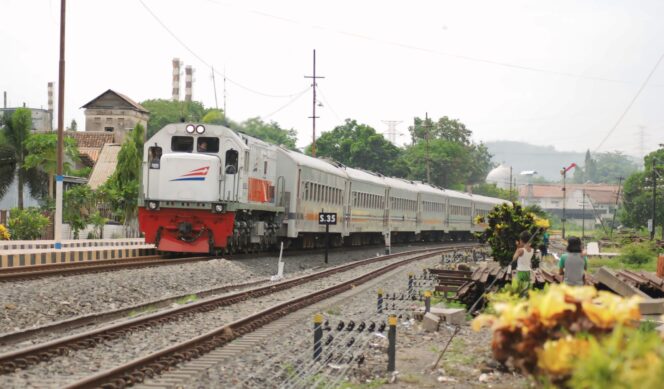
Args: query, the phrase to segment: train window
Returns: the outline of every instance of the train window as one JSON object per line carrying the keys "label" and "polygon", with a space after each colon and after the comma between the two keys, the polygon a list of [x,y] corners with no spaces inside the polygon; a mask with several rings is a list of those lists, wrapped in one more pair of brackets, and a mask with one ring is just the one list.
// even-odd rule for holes
{"label": "train window", "polygon": [[225,174],[236,174],[238,170],[238,151],[233,149],[228,149],[225,154]]}
{"label": "train window", "polygon": [[149,148],[148,152],[148,156],[149,160],[148,159],[150,169],[160,169],[160,161],[162,154],[162,148],[157,146],[154,146]]}
{"label": "train window", "polygon": [[268,161],[264,161],[264,175],[268,174],[267,173],[268,167]]}
{"label": "train window", "polygon": [[308,201],[309,199],[309,184],[308,182],[304,182],[303,199],[303,200]]}
{"label": "train window", "polygon": [[193,151],[193,138],[191,137],[179,136],[175,136],[171,138],[171,150],[174,152],[189,152],[189,153]]}
{"label": "train window", "polygon": [[197,152],[202,153],[219,153],[219,138],[213,137],[199,137],[197,140]]}

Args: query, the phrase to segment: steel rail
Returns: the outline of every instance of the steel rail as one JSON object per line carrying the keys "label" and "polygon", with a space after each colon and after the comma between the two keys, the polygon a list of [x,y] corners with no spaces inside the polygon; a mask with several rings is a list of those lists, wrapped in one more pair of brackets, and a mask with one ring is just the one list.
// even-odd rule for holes
{"label": "steel rail", "polygon": [[[431,250],[427,253],[392,263],[378,269],[328,288],[298,297],[266,309],[262,311],[218,328],[200,336],[136,359],[124,364],[78,381],[65,387],[70,389],[79,388],[123,388],[141,382],[147,377],[152,377],[183,361],[198,357],[226,344],[235,339],[251,332],[277,319],[320,301],[341,293],[406,264],[419,260],[432,257],[448,250],[458,249],[458,247]],[[393,255],[378,257],[370,259],[385,259],[408,255],[407,252]]]}
{"label": "steel rail", "polygon": [[206,312],[210,310],[238,303],[253,298],[288,289],[332,274],[350,270],[357,267],[398,257],[426,252],[437,254],[447,249],[443,248],[434,249],[430,248],[396,254],[374,257],[330,268],[322,271],[273,284],[197,302],[117,323],[97,329],[2,354],[0,354],[0,375],[9,373],[43,361],[47,361],[56,356],[65,354],[72,350],[94,347],[98,344],[107,340],[121,337],[126,333],[153,325],[177,320],[186,315],[198,312]]}

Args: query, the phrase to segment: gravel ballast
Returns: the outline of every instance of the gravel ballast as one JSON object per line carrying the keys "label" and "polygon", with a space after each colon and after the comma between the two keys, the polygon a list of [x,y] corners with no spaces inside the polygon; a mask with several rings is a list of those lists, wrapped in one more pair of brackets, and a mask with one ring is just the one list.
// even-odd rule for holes
{"label": "gravel ballast", "polygon": [[[136,331],[127,337],[109,341],[97,347],[78,351],[62,357],[58,357],[47,363],[41,363],[28,369],[9,375],[0,377],[0,386],[5,387],[41,386],[58,387],[82,377],[150,353],[178,342],[191,338],[235,320],[300,295],[325,288],[382,266],[395,260],[389,260],[381,263],[364,266],[298,287],[231,306],[217,309],[203,314],[194,314],[175,322],[171,322],[141,331]],[[225,261],[218,263],[223,266]],[[348,253],[344,256],[348,259]]]}

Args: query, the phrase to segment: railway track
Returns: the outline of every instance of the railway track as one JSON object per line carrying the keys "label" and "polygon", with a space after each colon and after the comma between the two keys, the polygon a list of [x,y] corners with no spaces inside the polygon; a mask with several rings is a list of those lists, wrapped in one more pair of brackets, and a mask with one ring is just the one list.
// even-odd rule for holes
{"label": "railway track", "polygon": [[[446,250],[459,249],[460,245],[444,248],[419,250],[387,256],[375,257],[335,267],[322,271],[281,282],[209,299],[191,304],[148,315],[68,337],[10,352],[0,355],[0,374],[9,374],[21,369],[25,369],[51,359],[98,346],[143,330],[173,322],[191,319],[191,315],[209,312],[263,296],[271,295],[362,266],[379,264],[379,267],[362,275],[324,288],[313,286],[315,291],[293,299],[287,297],[285,301],[252,315],[234,320],[229,325],[217,326],[203,335],[197,332],[197,336],[151,353],[145,356],[123,363],[111,370],[84,378],[71,387],[96,387],[105,384],[112,383],[110,387],[120,387],[142,381],[146,377],[152,376],[183,360],[194,358],[258,328],[277,318],[353,287],[405,264],[436,255]],[[380,262],[390,262],[384,266]]]}
{"label": "railway track", "polygon": [[202,257],[194,257],[169,259],[161,255],[152,255],[150,256],[142,256],[119,259],[64,263],[16,267],[6,268],[0,269],[0,282],[8,282],[34,279],[57,276],[69,276],[90,273],[94,273],[127,269],[134,269],[146,267],[173,265],[208,260],[213,258],[208,256]]}

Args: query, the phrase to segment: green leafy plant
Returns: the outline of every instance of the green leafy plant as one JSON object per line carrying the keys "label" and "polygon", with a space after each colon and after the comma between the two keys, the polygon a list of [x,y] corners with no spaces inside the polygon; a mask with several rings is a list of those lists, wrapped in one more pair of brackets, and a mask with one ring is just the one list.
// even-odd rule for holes
{"label": "green leafy plant", "polygon": [[629,388],[652,389],[660,388],[664,379],[664,343],[656,332],[648,331],[639,331],[634,329],[618,327],[609,336],[599,339],[591,337],[588,341],[589,345],[585,354],[576,359],[570,382],[570,387],[578,388],[599,389]]}
{"label": "green leafy plant", "polygon": [[641,243],[634,243],[628,244],[624,246],[620,255],[619,256],[620,261],[627,264],[634,265],[641,265],[646,263],[656,256],[656,254],[654,246],[647,242]]}
{"label": "green leafy plant", "polygon": [[42,234],[42,232],[49,223],[49,219],[40,212],[37,208],[31,207],[22,209],[17,208],[11,209],[8,225],[10,234],[14,240],[33,240],[39,238]]}
{"label": "green leafy plant", "polygon": [[[531,234],[535,234],[540,231],[536,224],[536,219],[534,214],[527,212],[517,201],[512,205],[506,203],[496,206],[481,222],[485,222],[489,225],[483,232],[476,234],[481,243],[488,243],[492,250],[492,254],[495,260],[499,262],[502,266],[506,266],[512,262],[512,257],[517,247],[517,242],[519,235],[522,231],[527,231]],[[540,237],[536,235],[531,242],[531,247],[537,247]]]}
{"label": "green leafy plant", "polygon": [[63,220],[69,224],[72,230],[74,239],[78,239],[80,230],[84,229],[87,225],[93,198],[94,198],[94,193],[88,185],[77,185],[64,192]]}

